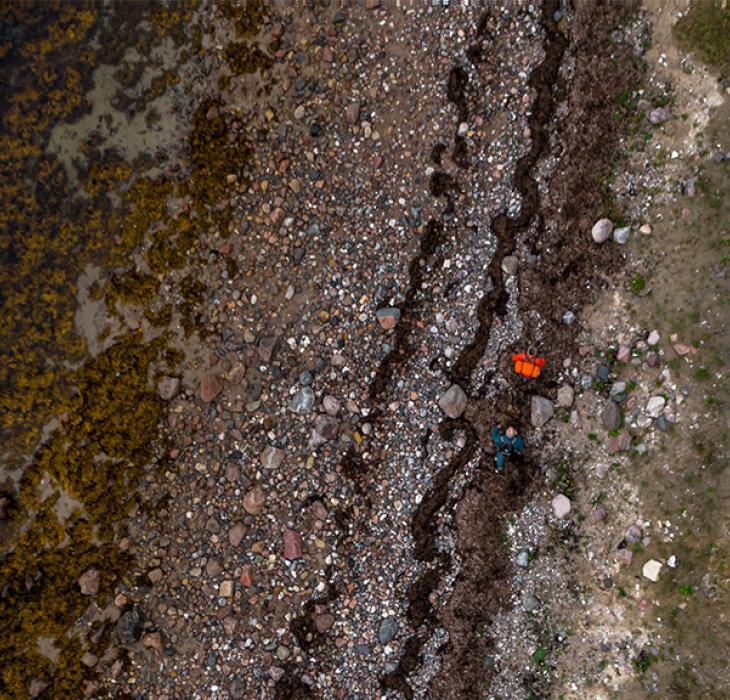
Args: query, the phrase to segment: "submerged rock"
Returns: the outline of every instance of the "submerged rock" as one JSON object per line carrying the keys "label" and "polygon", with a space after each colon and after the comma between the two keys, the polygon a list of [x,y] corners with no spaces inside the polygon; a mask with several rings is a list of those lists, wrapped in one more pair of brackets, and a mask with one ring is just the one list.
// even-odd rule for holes
{"label": "submerged rock", "polygon": [[100,578],[100,574],[98,570],[94,568],[91,568],[81,575],[78,581],[78,583],[81,593],[85,595],[94,595],[99,591]]}
{"label": "submerged rock", "polygon": [[163,376],[158,383],[158,393],[163,400],[170,400],[178,394],[180,385],[180,378],[169,376]]}
{"label": "submerged rock", "polygon": [[142,617],[138,607],[134,606],[132,609],[121,615],[116,625],[116,631],[121,644],[132,644],[140,639],[142,632]]}

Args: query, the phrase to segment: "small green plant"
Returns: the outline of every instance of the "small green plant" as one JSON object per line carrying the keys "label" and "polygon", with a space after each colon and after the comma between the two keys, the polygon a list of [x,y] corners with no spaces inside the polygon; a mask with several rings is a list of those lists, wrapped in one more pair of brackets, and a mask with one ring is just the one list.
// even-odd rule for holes
{"label": "small green plant", "polygon": [[689,597],[693,595],[694,591],[693,587],[690,585],[684,585],[679,588],[679,592],[685,597]]}
{"label": "small green plant", "polygon": [[642,674],[646,672],[651,665],[651,658],[649,654],[647,654],[645,650],[642,650],[637,657],[632,660],[632,664],[637,674]]}
{"label": "small green plant", "polygon": [[588,439],[595,442],[598,442],[598,437],[596,433],[595,433],[592,432],[587,434]]}
{"label": "small green plant", "polygon": [[573,479],[571,465],[565,462],[561,462],[556,469],[556,475],[551,485],[552,489],[557,492],[562,493],[570,499],[575,499],[575,484]]}
{"label": "small green plant", "polygon": [[633,293],[638,295],[644,290],[646,286],[646,280],[642,275],[636,274],[632,276],[629,285],[630,289]]}
{"label": "small green plant", "polygon": [[700,367],[695,370],[694,374],[694,378],[699,381],[703,381],[707,379],[709,375],[708,369],[704,367]]}
{"label": "small green plant", "polygon": [[607,495],[606,491],[602,491],[594,497],[591,502],[595,508],[607,500]]}
{"label": "small green plant", "polygon": [[547,657],[547,651],[544,647],[540,647],[532,654],[532,659],[539,665],[543,665]]}
{"label": "small green plant", "polygon": [[618,596],[621,598],[627,598],[628,596],[627,592],[626,591],[623,587],[619,587],[617,590]]}

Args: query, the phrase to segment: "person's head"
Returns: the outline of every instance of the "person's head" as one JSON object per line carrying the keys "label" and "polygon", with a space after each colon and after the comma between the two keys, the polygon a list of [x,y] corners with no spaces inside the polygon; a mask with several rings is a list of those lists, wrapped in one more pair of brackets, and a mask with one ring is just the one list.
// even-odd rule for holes
{"label": "person's head", "polygon": [[511,439],[517,435],[517,431],[516,430],[513,426],[509,426],[506,431],[506,433],[507,437]]}

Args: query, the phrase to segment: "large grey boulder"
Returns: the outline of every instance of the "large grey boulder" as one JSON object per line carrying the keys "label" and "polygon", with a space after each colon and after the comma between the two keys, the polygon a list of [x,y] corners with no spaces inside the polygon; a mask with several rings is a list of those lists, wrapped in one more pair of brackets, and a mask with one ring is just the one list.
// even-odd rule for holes
{"label": "large grey boulder", "polygon": [[450,418],[455,419],[460,417],[463,413],[466,407],[467,401],[467,396],[461,387],[454,383],[439,400],[439,406]]}
{"label": "large grey boulder", "polygon": [[540,428],[552,418],[554,414],[554,405],[549,399],[536,395],[531,397],[531,422],[533,427]]}

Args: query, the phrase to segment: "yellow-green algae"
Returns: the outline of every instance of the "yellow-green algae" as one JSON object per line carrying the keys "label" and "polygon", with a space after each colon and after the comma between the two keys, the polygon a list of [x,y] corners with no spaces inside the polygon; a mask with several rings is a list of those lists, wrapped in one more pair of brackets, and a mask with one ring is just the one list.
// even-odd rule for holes
{"label": "yellow-green algae", "polygon": [[[148,226],[160,215],[153,202],[163,202],[161,190],[171,191],[171,183],[143,183],[129,195],[132,200],[144,188],[147,207],[136,206],[136,220],[130,215],[109,260],[114,233],[122,223],[119,213],[111,210],[108,193],[123,186],[132,173],[130,166],[113,153],[94,159],[93,149],[84,147],[84,154],[92,161],[82,183],[88,198],[82,200],[68,183],[63,165],[44,151],[52,128],[58,123],[72,120],[84,110],[84,98],[102,50],[106,60],[120,59],[128,45],[135,41],[141,54],[149,54],[151,45],[169,34],[178,44],[182,42],[196,2],[171,2],[164,5],[133,3],[120,14],[121,24],[105,35],[98,50],[91,49],[90,37],[98,27],[98,2],[85,2],[0,0],[0,26],[13,30],[16,41],[0,44],[0,65],[7,78],[13,70],[13,79],[0,82],[0,266],[0,298],[5,322],[0,330],[0,428],[4,445],[27,448],[35,444],[44,421],[61,408],[70,381],[67,366],[83,359],[85,348],[74,327],[76,280],[85,263],[96,261],[107,267],[127,264],[130,252],[141,244]],[[180,78],[168,70],[150,89],[156,94]],[[134,29],[142,18],[149,18],[154,31],[141,37]]]}
{"label": "yellow-green algae", "polygon": [[240,6],[240,3],[235,0],[219,0],[216,6],[219,13],[234,26],[236,33],[239,38],[251,38],[257,34],[264,17],[264,5],[262,0],[248,0],[244,12]]}
{"label": "yellow-green algae", "polygon": [[[141,306],[152,323],[166,324],[173,318],[171,306],[154,304],[161,279],[184,265],[202,232],[213,225],[226,235],[231,228],[226,177],[234,173],[243,183],[250,147],[241,139],[231,139],[217,102],[206,99],[195,112],[189,139],[190,175],[186,181],[136,179],[129,164],[113,152],[100,155],[87,143],[83,149],[90,164],[81,179],[85,197],[75,197],[62,164],[44,153],[51,127],[80,113],[97,56],[87,42],[97,23],[97,3],[29,2],[21,4],[0,0],[0,25],[23,25],[29,32],[26,41],[0,46],[0,61],[25,62],[22,81],[0,88],[3,130],[0,139],[0,299],[6,322],[0,332],[0,428],[6,447],[29,448],[37,443],[41,426],[53,415],[61,422],[25,471],[13,509],[16,541],[4,543],[0,567],[0,659],[0,698],[26,698],[33,677],[51,683],[43,697],[63,698],[80,697],[82,681],[94,673],[78,662],[86,648],[100,655],[108,640],[108,633],[95,645],[70,633],[73,625],[91,601],[78,590],[78,576],[93,566],[102,573],[101,596],[112,592],[115,581],[131,566],[131,558],[114,545],[119,524],[127,512],[146,464],[153,460],[162,404],[149,379],[161,361],[171,370],[183,357],[167,345],[164,337],[145,344],[139,334],[128,334],[75,371],[68,368],[88,357],[84,343],[74,329],[76,278],[86,262],[97,262],[105,268],[117,268],[103,289],[99,284],[90,293],[114,308],[116,301]],[[195,313],[205,288],[193,275],[186,275],[177,282],[182,320],[188,333],[195,329]],[[185,11],[157,6],[151,15],[160,37],[170,33],[179,45],[183,40],[192,2]],[[61,524],[53,511],[58,493],[41,501],[38,485],[48,475],[84,506]],[[255,1],[244,14],[230,3],[221,3],[241,37],[255,35],[262,16],[261,4]],[[60,655],[55,664],[38,652],[37,637],[52,637]],[[166,208],[171,195],[191,202],[191,208],[174,218]],[[129,267],[130,252],[139,250],[152,274]],[[150,98],[179,78],[168,71],[151,88]],[[112,38],[109,49],[120,55],[126,45],[120,37]],[[125,204],[113,210],[109,192],[120,194]],[[199,47],[200,27],[192,30]],[[139,4],[131,14],[142,14]]]}
{"label": "yellow-green algae", "polygon": [[[0,621],[4,631],[0,638],[0,656],[4,661],[0,685],[0,697],[26,698],[30,680],[39,676],[52,683],[49,697],[78,697],[79,684],[85,677],[77,657],[83,652],[78,641],[67,637],[67,631],[88,605],[90,600],[80,594],[77,581],[82,573],[93,566],[101,572],[101,595],[110,593],[115,580],[129,568],[131,558],[114,545],[115,525],[126,514],[145,464],[151,462],[162,408],[161,398],[149,388],[148,374],[163,345],[162,339],[145,345],[139,335],[129,335],[80,369],[75,378],[77,391],[68,404],[68,414],[47,444],[42,447],[21,482],[20,501],[25,509],[38,508],[30,526],[2,562],[1,578],[4,591],[0,599]],[[39,503],[38,484],[45,474],[51,476],[71,495],[83,504],[83,511],[76,511],[65,525],[60,524],[52,509],[57,495]],[[51,669],[50,662],[38,653],[34,641],[40,635],[55,637],[65,662]]]}
{"label": "yellow-green algae", "polygon": [[46,6],[4,2],[0,4],[0,24],[6,26],[22,25],[31,37],[20,45],[4,46],[3,64],[23,63],[18,85],[4,85],[0,92],[3,130],[0,134],[0,261],[3,273],[0,279],[0,296],[4,322],[0,328],[0,425],[3,441],[28,447],[35,443],[44,420],[60,402],[69,372],[62,363],[80,361],[86,348],[74,329],[75,283],[78,272],[68,261],[79,256],[90,258],[100,246],[103,235],[102,216],[90,207],[80,207],[73,223],[64,216],[71,199],[64,168],[56,159],[43,155],[44,145],[53,124],[69,119],[80,110],[86,86],[78,65],[90,70],[95,60],[83,45],[96,21],[96,11],[91,6],[50,3]]}

